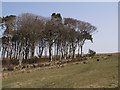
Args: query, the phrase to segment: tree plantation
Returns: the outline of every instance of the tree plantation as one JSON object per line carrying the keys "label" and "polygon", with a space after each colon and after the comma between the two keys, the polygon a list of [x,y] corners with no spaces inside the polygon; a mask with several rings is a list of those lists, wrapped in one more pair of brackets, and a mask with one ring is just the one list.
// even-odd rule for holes
{"label": "tree plantation", "polygon": [[25,13],[18,16],[11,15],[2,18],[1,26],[4,31],[4,32],[1,38],[2,38],[2,43],[1,47],[2,55],[3,60],[7,58],[8,59],[12,60],[13,59],[19,60],[19,64],[23,64],[22,63],[23,60],[27,60],[28,58],[32,58],[36,56],[40,58],[45,57],[49,58],[50,61],[57,60],[65,59],[70,58],[76,58],[76,56],[81,57],[82,57],[83,53],[83,47],[85,43],[86,40],[91,40],[89,41],[93,42],[93,39],[92,34],[96,31],[96,27],[87,22],[82,21],[71,18],[64,18],[58,13],[52,13],[51,18],[48,18],[36,15],[29,13]]}

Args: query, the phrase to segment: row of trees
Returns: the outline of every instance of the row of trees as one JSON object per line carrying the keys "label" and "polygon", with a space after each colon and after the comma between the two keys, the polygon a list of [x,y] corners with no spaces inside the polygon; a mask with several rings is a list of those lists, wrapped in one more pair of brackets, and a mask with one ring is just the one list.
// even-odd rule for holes
{"label": "row of trees", "polygon": [[2,37],[2,57],[5,58],[10,58],[10,59],[14,58],[23,60],[24,59],[28,59],[28,57],[32,58],[33,57],[36,55],[40,57],[49,55],[49,59],[52,61],[53,59],[54,58],[52,57],[61,59],[62,58],[66,59],[67,57],[71,58],[75,58],[76,56],[76,49],[77,51],[78,56],[82,55],[83,50],[83,46],[86,40],[91,40],[89,41],[93,42],[92,34],[96,31],[96,27],[87,22],[85,22],[71,18],[62,18],[60,14],[53,13],[50,19],[48,18],[43,17],[28,13],[24,13],[23,15],[17,16],[12,15],[8,16],[2,18],[2,22],[1,25],[3,29],[5,29],[4,33]]}

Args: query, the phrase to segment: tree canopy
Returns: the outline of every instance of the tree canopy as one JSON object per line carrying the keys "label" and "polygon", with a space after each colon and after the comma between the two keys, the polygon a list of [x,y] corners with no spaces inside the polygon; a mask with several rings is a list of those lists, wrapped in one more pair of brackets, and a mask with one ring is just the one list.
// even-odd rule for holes
{"label": "tree canopy", "polygon": [[[78,56],[80,56],[79,52],[80,53],[81,52],[81,57],[82,55],[83,50],[83,46],[86,40],[91,40],[89,41],[93,42],[93,38],[92,36],[93,32],[95,32],[97,28],[91,24],[87,22],[86,22],[71,18],[63,18],[60,13],[52,13],[51,18],[51,19],[29,13],[25,13],[18,16],[13,15],[7,16],[2,18],[2,23],[4,23],[4,30],[5,28],[4,34],[2,38],[2,57],[5,58],[14,58],[18,59],[22,56],[22,60],[34,57],[36,52],[36,54],[37,56],[42,57],[44,54],[44,56],[48,54],[51,61],[54,59],[52,58],[60,58],[58,59],[64,58],[66,59],[67,57],[71,58],[75,58],[76,56],[76,51],[78,51]],[[49,53],[46,52],[49,51]]]}

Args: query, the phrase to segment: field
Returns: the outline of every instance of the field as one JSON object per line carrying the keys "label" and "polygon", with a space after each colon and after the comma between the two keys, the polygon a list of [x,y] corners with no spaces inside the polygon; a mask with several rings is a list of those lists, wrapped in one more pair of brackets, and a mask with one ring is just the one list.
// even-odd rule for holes
{"label": "field", "polygon": [[[12,73],[10,76],[3,78],[2,84],[3,88],[113,88],[118,87],[118,54],[113,54],[110,56],[106,55],[108,54],[105,54],[101,55],[97,55],[93,58],[90,59],[86,61],[72,62],[73,63],[64,64],[61,66],[60,67],[56,66],[40,67],[42,68],[26,69],[21,71],[17,71],[5,72],[8,73]],[[98,61],[96,60],[99,59]],[[19,74],[14,74],[17,73]]]}

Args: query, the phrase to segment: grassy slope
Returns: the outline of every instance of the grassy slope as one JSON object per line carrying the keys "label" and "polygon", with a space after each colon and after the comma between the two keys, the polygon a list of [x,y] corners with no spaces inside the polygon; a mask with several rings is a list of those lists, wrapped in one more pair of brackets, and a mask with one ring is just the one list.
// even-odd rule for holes
{"label": "grassy slope", "polygon": [[94,88],[94,87],[99,88],[106,87],[104,88],[113,87],[117,87],[118,85],[118,59],[117,54],[113,54],[115,55],[109,57],[109,58],[105,60],[102,58],[101,57],[99,62],[96,61],[96,59],[89,60],[89,63],[87,64],[82,64],[84,63],[78,64],[69,64],[63,68],[58,68],[42,70],[29,73],[21,73],[13,76],[9,76],[8,78],[3,79],[3,88],[39,88],[91,88],[89,87]]}

